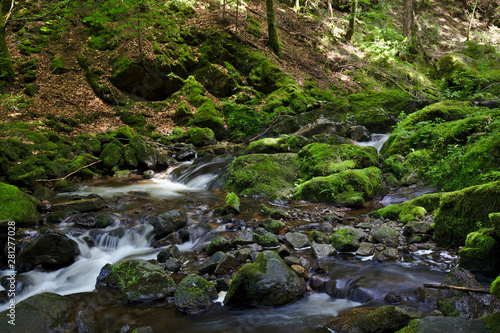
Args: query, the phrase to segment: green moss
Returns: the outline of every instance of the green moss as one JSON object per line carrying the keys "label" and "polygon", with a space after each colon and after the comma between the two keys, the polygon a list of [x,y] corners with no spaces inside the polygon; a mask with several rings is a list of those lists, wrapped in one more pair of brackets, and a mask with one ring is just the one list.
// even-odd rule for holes
{"label": "green moss", "polygon": [[247,20],[247,26],[246,31],[252,35],[257,38],[261,38],[263,35],[260,24],[257,20],[252,17],[249,16]]}
{"label": "green moss", "polygon": [[500,272],[500,244],[492,237],[493,229],[482,229],[479,231],[468,234],[465,243],[465,247],[459,251],[460,258],[459,263],[460,266],[474,273],[483,274],[489,276],[497,276]]}
{"label": "green moss", "polygon": [[290,193],[297,178],[298,167],[297,154],[276,154],[272,155],[264,154],[253,154],[244,156],[237,158],[232,162],[225,185],[225,190],[230,191],[247,196],[259,196],[282,197]]}
{"label": "green moss", "polygon": [[266,230],[275,234],[279,234],[284,228],[285,227],[284,223],[278,220],[275,220],[271,218],[267,218],[262,221],[262,223],[263,225]]}
{"label": "green moss", "polygon": [[223,103],[222,112],[226,121],[228,129],[231,139],[236,140],[255,135],[261,129],[264,124],[264,118],[263,114],[254,108],[247,106],[230,103]]}
{"label": "green moss", "polygon": [[300,136],[284,136],[286,137],[274,138],[267,138],[254,141],[249,144],[249,150],[253,153],[276,153],[295,152],[299,152],[304,146],[308,144],[309,140],[304,137]]}
{"label": "green moss", "polygon": [[493,282],[491,285],[490,291],[491,293],[492,294],[498,298],[500,298],[500,274]]}
{"label": "green moss", "polygon": [[351,229],[347,228],[342,228],[335,232],[331,237],[331,242],[332,246],[340,252],[347,252],[356,251],[359,246],[360,245],[355,232]]}
{"label": "green moss", "polygon": [[206,100],[198,109],[194,117],[193,125],[200,127],[204,127],[209,128],[214,132],[215,136],[219,141],[225,138],[227,130],[226,129],[220,113],[217,109],[216,104],[211,100]]}
{"label": "green moss", "polygon": [[112,143],[105,145],[100,157],[102,161],[104,166],[107,168],[111,168],[119,163],[119,162],[123,155],[123,151],[120,147],[113,143]]}
{"label": "green moss", "polygon": [[240,200],[238,196],[234,193],[231,192],[226,195],[225,202],[225,207],[232,213],[239,213],[240,211]]}
{"label": "green moss", "polygon": [[274,234],[270,232],[266,232],[266,233],[262,235],[255,233],[253,233],[252,238],[253,241],[258,244],[264,247],[275,247],[279,246],[279,242],[275,234]]}
{"label": "green moss", "polygon": [[331,145],[319,143],[314,143],[304,147],[298,155],[301,159],[300,164],[300,168],[303,173],[309,177],[327,176],[331,174],[351,169],[361,169],[379,165],[379,161],[377,151],[372,147],[352,145],[345,144],[337,145]]}
{"label": "green moss", "polygon": [[181,91],[187,97],[187,101],[191,104],[196,107],[200,107],[208,99],[204,95],[204,90],[203,86],[198,83],[193,76],[189,76],[184,83],[184,85]]}
{"label": "green moss", "polygon": [[187,125],[192,121],[193,115],[193,114],[184,101],[183,101],[176,107],[175,112],[173,118],[175,124],[180,126]]}
{"label": "green moss", "polygon": [[359,170],[348,170],[344,171],[324,177],[316,177],[297,186],[292,197],[297,200],[307,200],[315,202],[326,202],[351,207],[363,207],[364,200],[371,199],[382,189],[381,172],[376,166]]}
{"label": "green moss", "polygon": [[494,228],[494,232],[496,233],[497,237],[500,237],[500,213],[492,213],[488,216],[492,227]]}
{"label": "green moss", "polygon": [[414,319],[410,321],[409,325],[395,332],[398,333],[418,333],[417,329],[418,323],[418,319]]}
{"label": "green moss", "polygon": [[3,183],[0,183],[0,221],[15,221],[18,228],[35,225],[38,219],[38,215],[36,207],[27,195],[14,186]]}
{"label": "green moss", "polygon": [[[496,332],[496,333],[500,332],[500,312],[494,312],[496,313],[491,313],[479,319],[484,322],[486,328],[490,330],[492,332]],[[500,298],[500,293],[497,292],[495,295],[499,298]]]}
{"label": "green moss", "polygon": [[497,212],[500,205],[500,181],[471,187],[458,191],[450,192],[442,195],[439,207],[435,216],[435,232],[434,236],[436,240],[440,245],[444,246],[457,247],[465,244],[466,237],[469,233],[478,230],[477,221],[484,227],[490,227],[489,213]]}
{"label": "green moss", "polygon": [[52,60],[51,64],[50,69],[52,73],[57,74],[61,74],[66,72],[67,71],[63,60],[61,57],[56,57]]}
{"label": "green moss", "polygon": [[192,128],[188,130],[187,134],[189,135],[191,143],[196,146],[204,146],[208,145],[213,144],[216,142],[214,132],[209,128]]}

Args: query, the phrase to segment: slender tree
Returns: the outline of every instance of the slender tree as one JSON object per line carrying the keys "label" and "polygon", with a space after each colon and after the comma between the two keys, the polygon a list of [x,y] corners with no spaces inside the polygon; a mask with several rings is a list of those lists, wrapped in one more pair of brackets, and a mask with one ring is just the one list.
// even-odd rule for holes
{"label": "slender tree", "polygon": [[14,1],[6,0],[1,0],[0,3],[0,78],[9,81],[13,81],[15,78],[15,74],[8,48],[6,38],[6,24],[9,16],[13,7]]}
{"label": "slender tree", "polygon": [[266,0],[267,19],[268,25],[268,33],[269,39],[268,44],[271,49],[275,54],[279,54],[280,50],[278,35],[276,22],[275,15],[273,0]]}
{"label": "slender tree", "polygon": [[409,43],[411,42],[412,34],[412,26],[414,18],[414,9],[413,11],[414,0],[405,0],[404,7],[404,14],[403,31],[403,35],[407,40],[408,44]]}
{"label": "slender tree", "polygon": [[356,15],[358,4],[358,0],[355,0],[351,2],[351,11],[350,18],[347,31],[344,37],[347,42],[350,42],[354,33],[355,25]]}

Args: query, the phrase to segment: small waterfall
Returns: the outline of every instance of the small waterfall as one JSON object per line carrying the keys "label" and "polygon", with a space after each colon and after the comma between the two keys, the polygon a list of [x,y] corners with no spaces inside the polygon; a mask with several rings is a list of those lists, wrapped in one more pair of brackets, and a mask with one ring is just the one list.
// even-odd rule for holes
{"label": "small waterfall", "polygon": [[390,135],[391,134],[372,134],[371,136],[371,140],[366,142],[356,142],[357,145],[366,146],[371,146],[377,149],[377,152],[381,153],[380,152],[380,151],[383,146],[388,139]]}

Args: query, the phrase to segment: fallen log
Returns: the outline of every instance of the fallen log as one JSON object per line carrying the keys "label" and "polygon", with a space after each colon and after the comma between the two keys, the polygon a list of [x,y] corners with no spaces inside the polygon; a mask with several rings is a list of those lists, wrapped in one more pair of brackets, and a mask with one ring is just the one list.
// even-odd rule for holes
{"label": "fallen log", "polygon": [[480,289],[469,288],[463,287],[453,286],[438,284],[434,284],[424,283],[423,286],[427,288],[444,289],[457,290],[467,292],[472,292],[490,294],[490,290]]}

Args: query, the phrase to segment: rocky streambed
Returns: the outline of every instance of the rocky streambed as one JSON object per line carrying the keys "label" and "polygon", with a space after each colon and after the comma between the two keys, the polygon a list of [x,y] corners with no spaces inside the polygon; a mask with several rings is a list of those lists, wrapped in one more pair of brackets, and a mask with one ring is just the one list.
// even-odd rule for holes
{"label": "rocky streambed", "polygon": [[[272,202],[257,198],[243,198],[209,189],[224,169],[224,162],[214,168],[213,164],[189,166],[175,176],[170,170],[145,181],[142,177],[116,178],[84,183],[68,192],[46,193],[44,227],[20,231],[16,281],[17,321],[14,331],[27,332],[42,328],[48,331],[111,332],[215,332],[228,331],[257,332],[375,331],[394,331],[408,325],[412,319],[440,316],[445,312],[458,312],[467,319],[478,318],[498,308],[498,300],[491,295],[451,294],[423,287],[423,283],[439,284],[447,279],[456,284],[485,289],[471,275],[454,269],[458,258],[455,252],[437,246],[432,240],[433,222],[430,217],[405,223],[365,215],[364,211],[303,202]],[[2,285],[9,289],[8,271],[3,271]],[[368,314],[378,319],[366,324]],[[384,323],[381,318],[392,317],[389,323]],[[13,326],[1,326],[11,331]]]}

